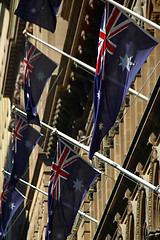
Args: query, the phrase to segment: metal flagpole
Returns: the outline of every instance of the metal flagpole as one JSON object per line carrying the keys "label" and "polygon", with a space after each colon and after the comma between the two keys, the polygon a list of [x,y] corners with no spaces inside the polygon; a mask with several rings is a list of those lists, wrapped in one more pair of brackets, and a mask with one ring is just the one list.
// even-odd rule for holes
{"label": "metal flagpole", "polygon": [[[160,30],[160,26],[157,24],[142,16],[135,12],[120,4],[112,0],[105,0],[108,2],[112,4],[121,10],[124,11],[129,14],[132,15],[140,20],[145,23],[149,25],[158,30]],[[104,0],[102,1],[106,2]]]}
{"label": "metal flagpole", "polygon": [[[24,180],[20,178],[19,181],[24,184],[34,189],[47,196],[48,196],[48,194],[42,190],[29,183]],[[7,174],[7,175],[11,175],[12,174],[7,171],[3,169],[1,171]]]}
{"label": "metal flagpole", "polygon": [[[154,186],[154,185],[148,182],[137,176],[131,172],[126,169],[122,167],[118,164],[110,159],[97,152],[94,155],[106,163],[107,163],[121,172],[137,182],[142,184],[155,192],[155,193],[160,194],[160,189],[158,184],[158,186]],[[43,126],[51,130],[53,134],[55,134],[70,143],[89,152],[89,147],[81,143],[65,134],[56,129],[41,121],[40,122],[41,126]],[[25,115],[26,117],[26,113],[16,107],[13,107],[13,109],[14,109],[20,113]]]}
{"label": "metal flagpole", "polygon": [[32,38],[38,41],[52,49],[61,54],[72,60],[80,65],[94,73],[95,73],[95,68],[94,68],[83,62],[79,60],[74,57],[73,57],[70,55],[61,50],[50,44],[41,39],[40,39],[37,37],[33,35],[26,31],[26,28],[23,32],[23,34],[26,34]]}
{"label": "metal flagpole", "polygon": [[[47,196],[49,196],[47,195],[49,194],[44,191],[29,183],[20,178],[19,177],[19,181],[27,186],[28,186],[34,189]],[[78,213],[83,216],[87,218],[96,223],[98,223],[98,221],[90,216],[84,213],[79,210]],[[3,169],[1,171],[8,175],[10,175],[12,174],[7,171]]]}
{"label": "metal flagpole", "polygon": [[[95,73],[96,69],[81,61],[74,57],[73,57],[70,55],[59,49],[52,45],[37,37],[33,35],[26,31],[26,28],[23,32],[23,33],[36,40],[47,46],[52,49],[61,54],[65,56],[71,60],[79,64],[80,65],[93,73]],[[131,88],[130,87],[128,91],[142,99],[146,101],[150,100],[149,99],[149,98],[140,93],[136,91]]]}

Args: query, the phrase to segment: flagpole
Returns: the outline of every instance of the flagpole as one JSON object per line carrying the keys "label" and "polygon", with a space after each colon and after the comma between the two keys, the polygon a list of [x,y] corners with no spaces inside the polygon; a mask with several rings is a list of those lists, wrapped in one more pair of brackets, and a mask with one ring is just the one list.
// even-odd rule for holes
{"label": "flagpole", "polygon": [[160,31],[160,27],[159,25],[144,17],[135,12],[120,4],[112,0],[105,0],[108,2],[112,4],[121,10],[126,12],[127,13],[132,15],[140,20],[145,23]]}
{"label": "flagpole", "polygon": [[[93,154],[94,155],[106,163],[110,165],[118,170],[127,176],[139,183],[142,184],[155,192],[155,193],[160,194],[160,190],[159,185],[155,186],[152,184],[144,180],[140,177],[139,177],[126,169],[122,167],[118,164],[110,159],[101,154],[97,152]],[[55,134],[70,143],[77,146],[77,147],[81,148],[86,151],[89,152],[89,147],[81,143],[65,134],[56,129],[41,121],[40,122],[41,126],[47,127],[46,128],[51,130],[53,134]],[[26,116],[26,113],[14,106],[13,105],[13,109],[22,114],[25,116]]]}
{"label": "flagpole", "polygon": [[[19,177],[19,181],[24,184],[34,189],[47,196],[48,196],[48,194],[42,190],[29,183],[24,180],[20,178]],[[1,171],[7,174],[7,175],[11,175],[12,174],[7,171],[3,169]]]}
{"label": "flagpole", "polygon": [[73,61],[77,63],[83,67],[95,73],[95,68],[94,68],[83,62],[74,57],[73,57],[70,55],[61,50],[54,46],[35,36],[26,31],[26,28],[23,32],[23,34],[26,34],[32,38],[38,41],[52,49],[61,54],[65,56]]}
{"label": "flagpole", "polygon": [[[76,58],[71,56],[71,55],[68,54],[54,46],[37,37],[26,31],[26,28],[23,32],[23,34],[25,34],[30,37],[38,41],[52,49],[61,54],[65,56],[71,60],[77,63],[91,72],[95,74],[96,69],[83,62]],[[149,99],[149,98],[140,93],[136,91],[131,88],[129,88],[128,91],[142,99],[146,101],[150,100]]]}
{"label": "flagpole", "polygon": [[[19,181],[27,186],[32,187],[30,188],[34,188],[33,189],[38,191],[46,196],[49,196],[47,195],[49,194],[44,191],[31,184],[28,182],[27,182],[24,180],[20,178],[19,177]],[[98,223],[98,221],[90,216],[86,214],[79,210],[78,209],[78,213],[83,216],[87,218],[96,223]],[[1,171],[10,176],[12,174],[7,171],[3,169]]]}
{"label": "flagpole", "polygon": [[[115,168],[132,179],[139,183],[140,183],[149,188],[158,194],[160,194],[160,190],[159,185],[155,186],[152,184],[144,180],[131,172],[126,169],[125,169],[115,162],[101,154],[97,152],[93,155],[99,158],[101,160]],[[57,135],[70,143],[71,143],[89,152],[89,147],[81,143],[74,139],[59,131],[55,128],[53,128],[53,133]]]}

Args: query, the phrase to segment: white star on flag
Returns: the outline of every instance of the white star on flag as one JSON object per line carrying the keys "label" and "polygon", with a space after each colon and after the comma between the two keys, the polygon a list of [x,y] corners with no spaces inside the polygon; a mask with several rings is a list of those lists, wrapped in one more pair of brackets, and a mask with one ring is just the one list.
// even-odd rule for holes
{"label": "white star on flag", "polygon": [[60,233],[57,234],[57,239],[62,239],[63,235]]}
{"label": "white star on flag", "polygon": [[32,145],[30,141],[28,139],[25,143],[26,148],[30,148],[29,149],[33,146]]}
{"label": "white star on flag", "polygon": [[134,56],[128,57],[126,53],[124,58],[120,56],[121,62],[120,61],[119,66],[122,66],[122,71],[124,71],[125,67],[130,73],[131,66],[134,66],[136,64],[131,61],[133,57]]}
{"label": "white star on flag", "polygon": [[100,122],[99,125],[99,130],[102,130],[103,128],[104,127],[102,122]]}
{"label": "white star on flag", "polygon": [[37,75],[37,77],[39,81],[43,81],[45,77],[44,73],[42,72],[38,72]]}
{"label": "white star on flag", "polygon": [[82,190],[80,189],[84,187],[83,183],[82,185],[82,180],[79,181],[77,177],[76,181],[73,180],[74,186],[73,184],[73,189],[74,187],[76,192],[77,191],[79,190],[81,193]]}
{"label": "white star on flag", "polygon": [[15,207],[15,204],[11,202],[9,205],[9,206],[12,211]]}
{"label": "white star on flag", "polygon": [[13,176],[15,180],[16,179],[19,177],[16,175]]}
{"label": "white star on flag", "polygon": [[50,210],[49,215],[53,215],[53,210]]}
{"label": "white star on flag", "polygon": [[28,100],[30,97],[28,92],[27,95]]}
{"label": "white star on flag", "polygon": [[37,9],[36,11],[36,8],[32,8],[31,11],[32,13],[36,13]]}
{"label": "white star on flag", "polygon": [[98,90],[97,94],[97,98],[100,99],[100,90]]}

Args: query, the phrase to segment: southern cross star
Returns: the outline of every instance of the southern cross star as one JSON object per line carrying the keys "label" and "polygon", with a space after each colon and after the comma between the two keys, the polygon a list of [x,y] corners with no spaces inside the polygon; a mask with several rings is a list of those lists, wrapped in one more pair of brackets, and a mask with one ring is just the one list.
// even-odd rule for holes
{"label": "southern cross star", "polygon": [[76,192],[77,191],[79,190],[81,193],[81,188],[85,187],[84,186],[82,183],[82,180],[79,181],[77,177],[76,181],[73,180],[74,186],[73,184],[73,189],[74,187]]}
{"label": "southern cross star", "polygon": [[99,130],[102,130],[103,128],[104,127],[102,122],[100,122],[99,125]]}
{"label": "southern cross star", "polygon": [[15,175],[13,176],[15,180],[19,178],[17,177],[19,176]]}
{"label": "southern cross star", "polygon": [[36,13],[37,9],[36,11],[36,8],[32,8],[31,11],[33,14]]}
{"label": "southern cross star", "polygon": [[60,233],[57,234],[57,239],[62,239],[63,235]]}
{"label": "southern cross star", "polygon": [[9,205],[9,206],[12,211],[15,207],[15,204],[11,202]]}
{"label": "southern cross star", "polygon": [[30,141],[28,139],[25,143],[26,148],[30,148],[29,149],[33,146],[32,145]]}
{"label": "southern cross star", "polygon": [[31,98],[30,97],[28,92],[27,95],[27,99]]}
{"label": "southern cross star", "polygon": [[2,232],[0,232],[0,236],[4,235],[2,236],[5,237],[5,234],[2,234]]}
{"label": "southern cross star", "polygon": [[100,99],[100,90],[98,90],[97,94],[97,98]]}
{"label": "southern cross star", "polygon": [[39,81],[43,81],[45,77],[43,72],[38,72],[37,75],[37,77]]}
{"label": "southern cross star", "polygon": [[130,73],[131,66],[134,66],[136,64],[131,61],[133,57],[134,56],[128,57],[126,53],[124,58],[120,56],[121,62],[120,61],[119,66],[122,66],[122,71],[124,71],[125,67]]}
{"label": "southern cross star", "polygon": [[53,210],[50,210],[49,215],[53,215]]}

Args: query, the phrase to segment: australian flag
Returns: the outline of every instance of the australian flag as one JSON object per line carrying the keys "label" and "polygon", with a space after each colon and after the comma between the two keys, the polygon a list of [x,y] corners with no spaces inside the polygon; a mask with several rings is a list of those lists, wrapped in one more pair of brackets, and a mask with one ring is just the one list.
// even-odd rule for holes
{"label": "australian flag", "polygon": [[13,154],[12,161],[12,167],[11,174],[8,187],[9,189],[13,189],[18,181],[18,180],[24,173],[30,155],[33,149],[38,142],[41,137],[41,134],[26,122],[20,115],[16,114],[15,119],[14,127],[12,133],[12,156]]}
{"label": "australian flag", "polygon": [[54,32],[55,31],[57,19],[56,16],[62,0],[20,0],[20,2],[17,9],[16,8],[15,14],[25,20],[35,24],[52,32]]}
{"label": "australian flag", "polygon": [[94,106],[94,129],[89,154],[89,158],[91,159],[95,152],[100,149],[100,144],[103,138],[114,124],[123,101],[129,88],[137,73],[153,49],[158,43],[155,39],[141,28],[117,8],[106,1],[104,12],[102,18],[99,36],[98,50],[96,70],[94,82],[93,98]]}
{"label": "australian flag", "polygon": [[82,202],[87,192],[92,184],[96,178],[100,173],[96,170],[66,145],[63,141],[58,140],[57,146],[57,150],[52,164],[51,172],[49,181],[48,204],[48,221],[46,233],[46,240],[55,239],[61,239],[65,240],[70,233],[77,213]]}
{"label": "australian flag", "polygon": [[24,92],[25,104],[25,108],[27,115],[27,119],[29,123],[34,123],[39,125],[39,118],[37,112],[37,106],[44,88],[47,81],[57,66],[57,64],[42,53],[36,48],[28,41],[26,41],[25,52],[24,62],[25,66],[24,79]]}
{"label": "australian flag", "polygon": [[21,204],[23,202],[24,198],[16,189],[14,189],[10,191],[8,189],[8,181],[5,179],[4,178],[3,188],[1,192],[0,199],[0,240],[3,239],[4,239],[6,232],[8,226],[14,214],[17,210]]}

